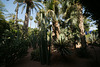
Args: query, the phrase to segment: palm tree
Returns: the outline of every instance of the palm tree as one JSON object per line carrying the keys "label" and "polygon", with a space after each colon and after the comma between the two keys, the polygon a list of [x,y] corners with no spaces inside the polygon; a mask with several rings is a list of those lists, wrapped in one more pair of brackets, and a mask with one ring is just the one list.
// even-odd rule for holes
{"label": "palm tree", "polygon": [[[65,24],[66,22],[69,23],[72,31],[74,34],[75,28],[75,26],[79,25],[79,29],[77,29],[80,33],[81,42],[81,46],[84,47],[86,46],[85,36],[84,29],[84,17],[82,13],[82,8],[80,4],[78,3],[76,3],[76,1],[79,2],[76,0],[66,0],[66,2],[63,2],[62,5],[62,11],[63,9],[62,13],[64,13],[63,19],[65,19]],[[78,28],[77,26],[76,28]],[[66,7],[67,7],[67,8],[66,9]],[[79,23],[76,23],[77,22]],[[68,26],[69,26],[69,25],[68,24]],[[73,25],[74,25],[74,26],[73,27]],[[76,39],[75,38],[75,40],[76,40]]]}
{"label": "palm tree", "polygon": [[48,0],[50,1],[46,2],[47,12],[53,14],[52,17],[52,22],[53,32],[52,36],[53,36],[54,41],[58,39],[59,35],[60,27],[59,29],[59,24],[57,19],[59,14],[59,7],[58,9],[59,1],[57,0]]}
{"label": "palm tree", "polygon": [[[16,14],[15,22],[17,29],[19,29],[18,22],[18,15],[19,3],[17,1],[17,6],[15,10]],[[13,2],[15,5],[16,1],[16,0]]]}
{"label": "palm tree", "polygon": [[[40,7],[42,7],[42,5],[39,3],[34,1],[34,0],[16,0],[18,3],[24,4],[23,8],[22,8],[22,13],[25,7],[26,7],[26,13],[25,13],[25,21],[24,20],[23,33],[25,35],[25,32],[27,34],[28,30],[29,17],[31,13],[31,10],[33,11],[33,7],[37,11],[37,8],[39,9],[41,9]],[[36,8],[36,7],[38,7]]]}
{"label": "palm tree", "polygon": [[15,19],[16,23],[17,26],[18,22],[18,20],[17,22],[18,16],[18,11],[19,3],[17,3],[16,15],[16,21]]}
{"label": "palm tree", "polygon": [[18,25],[18,14],[19,4],[16,0],[12,3],[15,4],[17,3],[17,6],[15,10],[16,13],[15,24]]}

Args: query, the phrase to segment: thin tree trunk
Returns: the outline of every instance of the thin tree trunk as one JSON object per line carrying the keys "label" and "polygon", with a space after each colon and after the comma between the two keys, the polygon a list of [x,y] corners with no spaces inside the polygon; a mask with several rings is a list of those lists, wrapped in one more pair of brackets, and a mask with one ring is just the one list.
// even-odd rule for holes
{"label": "thin tree trunk", "polygon": [[79,21],[79,25],[80,31],[81,45],[83,48],[86,47],[85,33],[84,30],[84,18],[82,12],[82,8],[80,4],[77,5],[77,6],[79,13],[79,19],[78,17]]}

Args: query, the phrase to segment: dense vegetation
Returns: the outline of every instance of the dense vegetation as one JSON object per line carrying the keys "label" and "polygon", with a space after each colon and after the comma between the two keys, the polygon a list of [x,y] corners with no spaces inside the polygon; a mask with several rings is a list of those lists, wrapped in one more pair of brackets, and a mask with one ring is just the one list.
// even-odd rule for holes
{"label": "dense vegetation", "polygon": [[[50,64],[50,60],[52,53],[52,51],[56,50],[63,56],[71,55],[72,53],[72,49],[76,50],[78,56],[85,57],[89,57],[87,50],[87,46],[90,45],[95,46],[99,46],[100,48],[100,39],[98,38],[99,34],[98,30],[90,31],[89,33],[90,23],[93,21],[89,18],[88,17],[90,16],[86,16],[85,11],[85,9],[79,0],[42,0],[44,1],[39,0],[35,1],[36,0],[14,0],[14,4],[17,4],[17,7],[15,11],[16,13],[16,15],[11,16],[12,18],[8,20],[6,20],[4,13],[6,10],[4,7],[4,6],[0,0],[0,66],[3,65],[9,66],[10,65],[24,57],[27,53],[28,48],[32,46],[33,50],[31,54],[32,58],[32,60],[41,62],[41,64]],[[33,10],[34,8],[37,12],[34,22],[38,24],[38,28],[35,28],[33,29],[29,27],[28,28],[29,20],[33,20],[33,16],[32,18],[31,13]],[[18,17],[18,11],[20,7],[22,4],[24,5],[22,9],[22,13],[25,7],[26,8],[25,19],[23,22],[20,18],[19,20]],[[80,45],[82,47],[79,47],[78,51],[76,45]],[[25,23],[22,25],[17,22],[21,22]],[[84,8],[84,12],[83,11]],[[52,49],[54,50],[51,50]]]}

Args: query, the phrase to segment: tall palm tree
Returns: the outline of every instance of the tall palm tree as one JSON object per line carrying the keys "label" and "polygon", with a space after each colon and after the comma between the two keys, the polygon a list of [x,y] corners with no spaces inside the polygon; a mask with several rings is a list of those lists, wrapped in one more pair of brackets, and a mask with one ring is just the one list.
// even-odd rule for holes
{"label": "tall palm tree", "polygon": [[[26,7],[25,19],[23,29],[23,34],[27,34],[28,30],[29,18],[29,17],[31,13],[31,9],[33,11],[34,8],[37,12],[37,8],[40,9],[42,8],[39,8],[43,6],[39,3],[37,2],[36,2],[33,0],[15,0],[19,3],[24,4],[23,8],[22,9],[22,13],[25,7]],[[39,1],[41,0],[37,0]]]}
{"label": "tall palm tree", "polygon": [[[63,2],[62,5],[62,10],[64,11],[62,11],[64,14],[63,18],[65,19],[65,23],[69,21],[70,19],[70,23],[71,27],[70,25],[72,31],[74,32],[75,30],[73,26],[73,24],[76,24],[74,26],[79,25],[79,29],[78,30],[80,33],[81,43],[82,47],[85,47],[86,45],[85,37],[84,28],[84,18],[82,12],[82,7],[77,0],[66,0],[66,2]],[[77,4],[77,2],[78,2],[78,3]],[[77,22],[79,23],[76,23]]]}
{"label": "tall palm tree", "polygon": [[58,15],[59,11],[59,7],[58,9],[59,1],[57,0],[48,0],[50,1],[46,2],[47,12],[49,12],[53,14],[52,18],[52,22],[53,34],[52,34],[54,41],[58,39],[59,35],[60,27],[59,29],[59,24],[57,19],[59,14]]}

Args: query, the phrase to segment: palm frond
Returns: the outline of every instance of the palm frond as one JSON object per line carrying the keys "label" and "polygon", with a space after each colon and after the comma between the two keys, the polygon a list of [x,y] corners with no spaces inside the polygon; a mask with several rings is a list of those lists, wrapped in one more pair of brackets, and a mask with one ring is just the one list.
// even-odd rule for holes
{"label": "palm frond", "polygon": [[22,3],[26,0],[16,0],[17,2]]}
{"label": "palm frond", "polygon": [[47,10],[48,9],[53,10],[53,1],[49,0],[48,2],[50,3],[46,3]]}
{"label": "palm frond", "polygon": [[70,8],[69,6],[66,10],[66,12],[64,14],[63,18],[68,18],[68,14],[70,13],[68,13],[70,9]]}
{"label": "palm frond", "polygon": [[15,4],[18,2],[16,0],[12,3]]}
{"label": "palm frond", "polygon": [[38,6],[41,6],[39,7],[44,8],[43,5],[44,4],[38,3],[37,2]]}
{"label": "palm frond", "polygon": [[22,9],[22,13],[21,11],[22,14],[24,9],[25,9],[26,5],[24,5]]}
{"label": "palm frond", "polygon": [[60,4],[60,2],[58,1],[54,1],[55,6],[56,5]]}
{"label": "palm frond", "polygon": [[72,19],[73,18],[67,18],[69,19],[65,20],[65,23]]}
{"label": "palm frond", "polygon": [[38,11],[36,7],[35,6],[34,8],[37,13]]}
{"label": "palm frond", "polygon": [[36,7],[40,10],[41,8],[37,5],[39,4],[35,3]]}
{"label": "palm frond", "polygon": [[33,20],[33,17],[32,16],[28,17],[31,19],[29,20]]}
{"label": "palm frond", "polygon": [[43,0],[32,0],[36,2],[41,2]]}
{"label": "palm frond", "polygon": [[10,18],[15,17],[15,14],[11,13],[12,14],[6,14],[9,15],[5,18]]}
{"label": "palm frond", "polygon": [[32,12],[33,15],[33,8],[31,8]]}
{"label": "palm frond", "polygon": [[17,6],[16,7],[15,11],[21,6],[24,4],[22,3]]}

